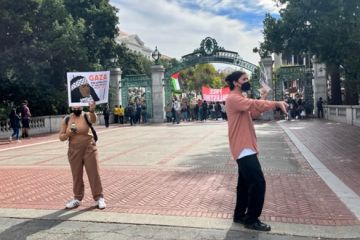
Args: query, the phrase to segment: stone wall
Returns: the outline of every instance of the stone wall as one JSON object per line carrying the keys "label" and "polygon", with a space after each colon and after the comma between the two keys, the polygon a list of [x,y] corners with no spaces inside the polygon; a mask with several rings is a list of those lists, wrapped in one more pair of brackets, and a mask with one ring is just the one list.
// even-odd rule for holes
{"label": "stone wall", "polygon": [[360,127],[360,107],[359,105],[355,106],[343,105],[327,105],[325,106],[324,107],[324,114],[326,119],[333,121],[344,123],[351,125],[358,126]]}
{"label": "stone wall", "polygon": [[[64,118],[66,116],[62,115],[56,115],[54,116],[44,116],[31,118],[30,123],[30,129],[29,133],[31,136],[36,135],[43,134],[56,133],[60,131],[61,122]],[[0,121],[0,139],[5,139],[10,137],[12,133],[12,129],[10,127],[10,121],[8,120],[3,120],[5,121]],[[98,114],[97,117],[98,115],[97,125],[104,125],[105,122],[102,114]],[[113,117],[111,114],[110,119],[110,123],[114,122],[113,121]],[[21,129],[20,131],[20,137],[21,135]]]}

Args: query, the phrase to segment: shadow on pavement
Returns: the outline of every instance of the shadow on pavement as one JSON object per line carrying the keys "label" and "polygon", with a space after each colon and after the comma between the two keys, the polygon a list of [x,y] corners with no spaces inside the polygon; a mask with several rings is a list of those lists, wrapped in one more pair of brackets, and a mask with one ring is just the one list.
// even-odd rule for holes
{"label": "shadow on pavement", "polygon": [[231,227],[228,232],[227,231],[225,238],[222,240],[236,240],[240,239],[253,240],[263,240],[266,238],[261,238],[259,233],[255,232],[254,233],[250,232],[246,232],[235,230],[231,230]]}
{"label": "shadow on pavement", "polygon": [[70,219],[71,218],[90,210],[95,209],[95,207],[93,206],[88,208],[73,212],[66,209],[59,210],[53,213],[29,220],[13,226],[7,229],[0,233],[0,240],[26,240],[30,236],[34,234],[39,232],[48,230]]}

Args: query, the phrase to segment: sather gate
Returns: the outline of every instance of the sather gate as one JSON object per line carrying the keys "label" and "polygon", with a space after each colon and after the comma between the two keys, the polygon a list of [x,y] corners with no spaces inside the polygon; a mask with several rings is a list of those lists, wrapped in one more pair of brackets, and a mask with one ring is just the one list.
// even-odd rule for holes
{"label": "sather gate", "polygon": [[[222,47],[220,47],[215,39],[210,37],[207,37],[202,40],[199,48],[194,50],[192,53],[182,56],[179,65],[165,70],[164,67],[159,64],[160,53],[154,54],[157,50],[152,54],[156,64],[151,67],[152,76],[138,75],[125,76],[122,81],[121,78],[121,70],[117,70],[120,74],[113,76],[113,84],[114,88],[119,89],[118,94],[115,94],[112,102],[126,106],[131,99],[134,89],[138,89],[141,93],[142,99],[146,101],[148,117],[152,119],[152,122],[163,122],[165,116],[164,109],[165,105],[171,101],[172,96],[171,79],[170,80],[171,75],[181,70],[197,64],[208,63],[222,63],[240,67],[254,73],[257,67],[256,65],[242,59],[237,52],[227,50]],[[263,58],[262,62],[268,79],[272,79],[272,68],[273,62],[270,56],[269,58]],[[270,80],[267,84],[272,88],[272,83]],[[270,120],[272,117],[270,114],[269,116]]]}
{"label": "sather gate", "polygon": [[210,63],[220,63],[227,64],[240,67],[244,69],[248,70],[253,73],[257,66],[247,61],[243,60],[237,52],[226,50],[222,47],[220,47],[215,39],[210,37],[207,37],[201,41],[200,48],[196,49],[192,53],[182,56],[180,63],[180,65],[165,70],[165,93],[166,105],[171,99],[171,88],[170,79],[171,75],[182,70],[197,64]]}

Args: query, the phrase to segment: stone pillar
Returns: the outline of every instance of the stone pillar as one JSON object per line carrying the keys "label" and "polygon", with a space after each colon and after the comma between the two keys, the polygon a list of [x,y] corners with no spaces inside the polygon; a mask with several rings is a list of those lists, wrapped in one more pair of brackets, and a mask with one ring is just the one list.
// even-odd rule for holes
{"label": "stone pillar", "polygon": [[153,113],[153,117],[152,121],[155,123],[163,123],[164,121],[165,115],[164,106],[165,108],[164,95],[164,90],[163,83],[165,68],[161,65],[155,65],[151,67],[152,77],[152,91]]}
{"label": "stone pillar", "polygon": [[312,58],[313,68],[313,77],[312,81],[313,91],[314,111],[314,115],[317,111],[317,107],[316,106],[317,101],[321,96],[324,102],[327,100],[327,85],[326,72],[326,68],[325,64],[321,63],[318,62],[316,58]]}
{"label": "stone pillar", "polygon": [[110,70],[110,76],[109,103],[109,108],[111,109],[116,105],[121,105],[121,90],[120,88],[121,84],[121,80],[122,70],[119,68],[115,68]]}
{"label": "stone pillar", "polygon": [[[264,68],[265,73],[267,80],[266,84],[271,88],[271,91],[270,91],[268,96],[268,100],[273,100],[274,98],[274,88],[272,80],[273,70],[273,64],[274,62],[271,56],[268,57],[262,58],[260,63]],[[274,112],[272,111],[268,111],[270,112],[263,113],[262,118],[264,120],[273,120],[274,118]]]}

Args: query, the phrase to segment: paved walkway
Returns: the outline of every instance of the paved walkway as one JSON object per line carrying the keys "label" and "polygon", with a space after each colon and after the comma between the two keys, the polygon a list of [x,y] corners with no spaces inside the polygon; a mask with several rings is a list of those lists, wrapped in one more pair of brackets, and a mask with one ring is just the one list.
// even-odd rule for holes
{"label": "paved walkway", "polygon": [[[243,232],[243,227],[230,225],[235,201],[236,169],[235,162],[230,159],[227,140],[227,125],[223,122],[209,122],[204,124],[194,123],[124,127],[113,126],[109,129],[99,128],[99,147],[101,166],[101,173],[108,207],[102,211],[90,208],[94,205],[86,180],[86,197],[74,216],[70,220],[145,224],[214,229],[233,229]],[[360,129],[332,123],[313,121],[280,123],[260,123],[256,126],[261,153],[260,158],[267,181],[267,193],[262,219],[273,225],[272,234],[294,234],[302,236],[347,237],[360,237],[360,223],[356,216],[339,198],[314,170],[288,137],[283,128],[289,129],[336,175],[357,194],[359,194],[359,160],[356,156],[360,151],[355,147],[358,142]],[[45,218],[64,207],[64,203],[71,195],[71,177],[66,155],[66,143],[57,141],[57,135],[50,135],[23,141],[19,144],[0,145],[0,180],[2,184],[0,190],[0,217],[31,218]],[[337,140],[336,135],[332,136],[329,132],[341,134],[341,141]],[[344,148],[340,143],[353,142]],[[348,134],[349,138],[344,138],[344,132]],[[325,147],[327,152],[323,154]]]}

